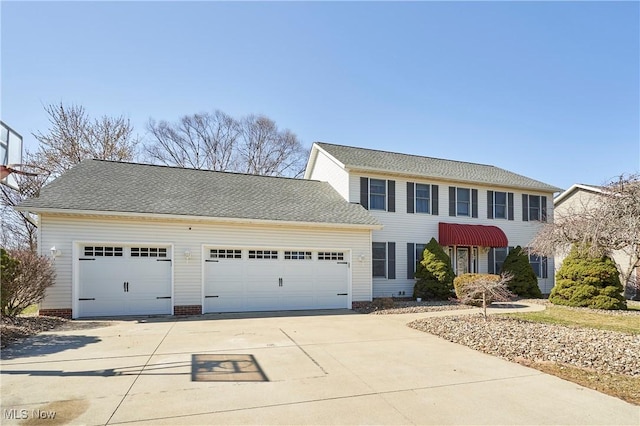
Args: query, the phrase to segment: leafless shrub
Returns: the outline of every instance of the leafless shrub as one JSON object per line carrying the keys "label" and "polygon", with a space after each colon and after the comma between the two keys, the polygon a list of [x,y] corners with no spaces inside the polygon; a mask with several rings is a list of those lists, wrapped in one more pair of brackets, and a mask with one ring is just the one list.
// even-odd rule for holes
{"label": "leafless shrub", "polygon": [[[456,278],[463,278],[463,283],[456,284],[456,294],[459,302],[465,304],[476,304],[480,299],[484,318],[487,319],[487,306],[494,301],[509,301],[515,296],[508,288],[508,283],[513,276],[505,274],[498,276],[490,274],[466,274]],[[465,280],[465,275],[469,275]]]}
{"label": "leafless shrub", "polygon": [[[44,298],[46,289],[54,283],[55,277],[55,271],[49,259],[38,255],[30,250],[14,250],[3,254],[3,272],[1,292],[1,313],[12,318],[17,315],[30,305],[40,302]],[[11,272],[6,273],[5,265],[10,264]]]}

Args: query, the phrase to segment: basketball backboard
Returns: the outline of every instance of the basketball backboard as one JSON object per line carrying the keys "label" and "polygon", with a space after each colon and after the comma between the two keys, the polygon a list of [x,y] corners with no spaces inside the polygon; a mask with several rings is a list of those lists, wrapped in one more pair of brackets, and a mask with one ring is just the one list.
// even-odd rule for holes
{"label": "basketball backboard", "polygon": [[[9,164],[22,164],[22,156],[23,140],[21,135],[0,120],[0,164],[5,166]],[[3,179],[1,182],[17,190],[17,183],[15,179],[15,175],[10,175]]]}

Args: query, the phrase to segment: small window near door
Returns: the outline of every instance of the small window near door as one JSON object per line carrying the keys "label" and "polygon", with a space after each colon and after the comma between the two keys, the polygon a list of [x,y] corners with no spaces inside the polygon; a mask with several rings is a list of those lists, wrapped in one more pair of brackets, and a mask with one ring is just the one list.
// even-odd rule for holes
{"label": "small window near door", "polygon": [[167,248],[145,247],[131,247],[131,257],[144,257],[163,258],[167,258]]}
{"label": "small window near door", "polygon": [[318,260],[331,260],[340,261],[344,260],[344,253],[342,252],[318,252]]}
{"label": "small window near door", "polygon": [[210,258],[215,259],[241,259],[241,250],[237,249],[210,249]]}
{"label": "small window near door", "polygon": [[372,277],[387,277],[387,260],[386,243],[382,242],[372,242]]}
{"label": "small window near door", "polygon": [[284,256],[285,260],[311,260],[312,256],[311,252],[299,251],[285,251],[285,252]]}
{"label": "small window near door", "polygon": [[101,257],[123,257],[123,247],[101,246],[84,246],[84,256]]}
{"label": "small window near door", "polygon": [[278,259],[278,252],[274,250],[249,250],[249,259]]}

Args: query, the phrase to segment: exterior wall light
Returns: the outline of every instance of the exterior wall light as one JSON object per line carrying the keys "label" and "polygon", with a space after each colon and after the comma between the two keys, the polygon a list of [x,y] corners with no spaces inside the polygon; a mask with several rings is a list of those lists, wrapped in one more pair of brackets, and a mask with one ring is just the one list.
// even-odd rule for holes
{"label": "exterior wall light", "polygon": [[51,257],[55,259],[56,258],[62,255],[62,254],[61,250],[58,249],[54,246],[52,246],[50,250],[51,256]]}

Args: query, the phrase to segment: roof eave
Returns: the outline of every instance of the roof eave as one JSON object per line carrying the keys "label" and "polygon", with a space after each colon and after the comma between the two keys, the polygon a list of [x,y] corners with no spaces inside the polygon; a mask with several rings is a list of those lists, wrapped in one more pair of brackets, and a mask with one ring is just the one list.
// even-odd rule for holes
{"label": "roof eave", "polygon": [[183,215],[150,213],[107,211],[48,208],[43,208],[23,206],[17,206],[15,210],[38,214],[67,215],[96,216],[130,218],[151,218],[160,220],[202,221],[209,222],[235,224],[249,224],[279,226],[290,226],[351,229],[357,229],[380,230],[383,226],[380,224],[367,224],[316,222],[292,221],[259,219],[218,217]]}
{"label": "roof eave", "polygon": [[343,167],[349,172],[364,172],[369,173],[371,172],[390,175],[394,176],[420,178],[427,179],[431,179],[453,183],[458,182],[471,183],[471,184],[495,185],[506,188],[520,189],[525,190],[531,190],[550,193],[560,192],[563,189],[555,187],[533,187],[513,185],[509,185],[487,182],[480,182],[472,180],[462,179],[454,179],[428,175],[422,174],[416,174],[390,171],[385,169],[373,168],[351,165],[347,164]]}
{"label": "roof eave", "polygon": [[566,190],[553,199],[554,205],[560,204],[573,193],[579,190],[584,190],[588,192],[597,193],[603,193],[603,190],[600,188],[587,185],[583,184],[573,184],[570,188]]}

